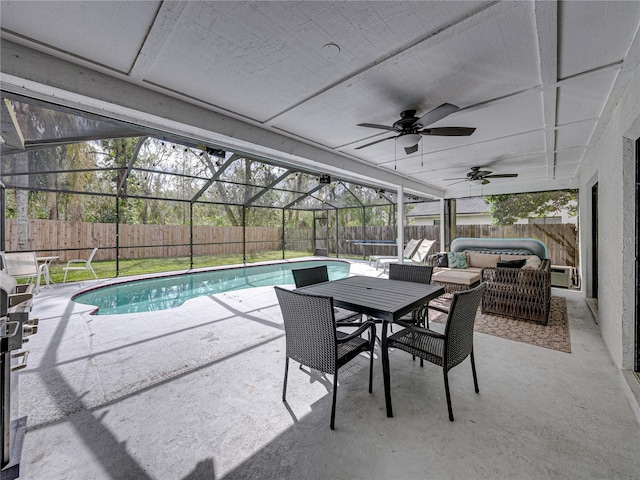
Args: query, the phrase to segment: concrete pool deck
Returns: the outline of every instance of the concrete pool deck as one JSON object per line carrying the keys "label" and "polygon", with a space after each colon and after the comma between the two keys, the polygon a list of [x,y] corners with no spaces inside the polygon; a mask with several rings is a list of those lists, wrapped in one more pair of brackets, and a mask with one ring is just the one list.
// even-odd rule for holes
{"label": "concrete pool deck", "polygon": [[[569,354],[481,334],[474,336],[480,393],[475,395],[468,359],[450,373],[455,422],[448,421],[441,370],[432,364],[421,368],[405,352],[390,352],[394,419],[385,416],[380,357],[375,360],[373,395],[367,392],[368,359],[360,357],[340,372],[335,431],[329,429],[332,378],[312,371],[290,368],[287,405],[281,399],[284,364],[284,329],[272,286],[196,298],[171,311],[91,317],[89,307],[68,300],[76,293],[96,281],[43,288],[35,298],[32,316],[40,318],[40,330],[25,347],[30,351],[28,368],[20,372],[20,414],[29,416],[21,466],[23,479],[172,479],[273,478],[312,479],[343,478],[394,479],[439,478],[637,478],[640,467],[640,426],[625,394],[619,370],[612,363],[581,294],[554,289],[554,294],[567,297],[573,353]],[[383,276],[364,262],[354,262],[351,273]]]}

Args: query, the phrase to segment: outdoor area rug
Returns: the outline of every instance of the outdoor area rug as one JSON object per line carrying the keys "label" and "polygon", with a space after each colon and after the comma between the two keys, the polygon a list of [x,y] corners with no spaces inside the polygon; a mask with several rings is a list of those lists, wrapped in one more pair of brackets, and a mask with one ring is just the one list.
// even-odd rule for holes
{"label": "outdoor area rug", "polygon": [[[541,325],[537,323],[493,314],[482,314],[479,308],[475,323],[475,331],[482,333],[564,352],[571,353],[570,335],[566,302],[566,298],[552,296],[551,301],[549,320],[547,325]],[[446,320],[446,315],[442,313],[431,310],[429,314],[431,321],[443,324]],[[448,307],[448,302],[444,305],[444,301],[438,305]],[[434,301],[434,305],[438,304]]]}

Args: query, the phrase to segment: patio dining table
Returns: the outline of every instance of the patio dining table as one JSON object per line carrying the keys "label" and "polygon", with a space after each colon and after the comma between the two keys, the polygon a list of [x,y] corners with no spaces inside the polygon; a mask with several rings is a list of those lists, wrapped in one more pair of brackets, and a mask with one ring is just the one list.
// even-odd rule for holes
{"label": "patio dining table", "polygon": [[[383,324],[381,341],[383,351],[386,347],[388,323],[392,323],[421,306],[445,293],[444,287],[436,285],[429,285],[383,278],[363,276],[352,276],[338,280],[316,284],[296,289],[295,291],[316,295],[333,297],[334,305],[343,308],[361,313],[382,320]],[[390,393],[390,382],[389,371],[383,364],[383,374],[387,417],[393,417]]]}

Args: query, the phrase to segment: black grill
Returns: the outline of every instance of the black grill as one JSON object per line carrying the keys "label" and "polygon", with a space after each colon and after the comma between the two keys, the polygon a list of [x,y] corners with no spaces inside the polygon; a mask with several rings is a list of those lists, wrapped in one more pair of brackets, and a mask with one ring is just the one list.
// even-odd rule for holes
{"label": "black grill", "polygon": [[22,441],[26,425],[26,418],[17,419],[15,414],[17,410],[17,384],[18,378],[15,372],[26,367],[27,363],[28,351],[23,349],[24,343],[29,342],[27,337],[37,332],[38,319],[30,318],[34,285],[17,285],[13,277],[0,270],[0,395],[2,427],[1,480],[18,478],[19,474],[19,466]]}

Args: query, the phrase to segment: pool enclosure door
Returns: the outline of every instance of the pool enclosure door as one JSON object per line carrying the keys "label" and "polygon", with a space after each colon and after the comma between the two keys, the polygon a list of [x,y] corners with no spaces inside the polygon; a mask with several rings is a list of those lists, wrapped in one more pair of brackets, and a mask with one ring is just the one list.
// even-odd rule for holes
{"label": "pool enclosure door", "polygon": [[329,229],[328,214],[323,212],[322,216],[316,216],[314,211],[314,226],[313,230],[314,238],[314,255],[321,256],[328,256]]}

